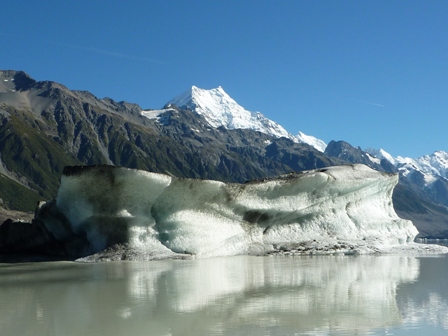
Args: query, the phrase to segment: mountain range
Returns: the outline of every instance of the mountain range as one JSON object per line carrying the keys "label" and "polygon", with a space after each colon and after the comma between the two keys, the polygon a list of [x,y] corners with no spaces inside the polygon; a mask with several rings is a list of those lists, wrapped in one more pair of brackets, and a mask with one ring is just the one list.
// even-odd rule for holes
{"label": "mountain range", "polygon": [[0,204],[5,208],[27,211],[33,210],[38,200],[46,200],[55,198],[63,168],[72,165],[113,165],[146,170],[186,178],[200,178],[242,183],[249,180],[269,177],[291,172],[352,163],[362,163],[380,171],[400,173],[400,181],[393,194],[395,210],[401,217],[412,220],[419,230],[421,237],[448,237],[448,153],[441,151],[416,159],[393,157],[383,150],[356,148],[343,141],[332,141],[328,144],[312,136],[301,133],[293,136],[280,125],[258,112],[246,111],[221,88],[206,90],[193,86],[184,93],[171,100],[161,109],[143,109],[136,104],[115,101],[109,98],[98,98],[86,91],[71,90],[61,84],[50,81],[35,81],[25,71],[0,71]]}

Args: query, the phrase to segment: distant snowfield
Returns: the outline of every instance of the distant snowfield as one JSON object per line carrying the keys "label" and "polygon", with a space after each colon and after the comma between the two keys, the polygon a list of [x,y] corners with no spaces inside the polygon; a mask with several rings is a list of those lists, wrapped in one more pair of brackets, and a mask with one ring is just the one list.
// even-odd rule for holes
{"label": "distant snowfield", "polygon": [[149,119],[154,119],[158,120],[160,117],[160,115],[164,113],[169,111],[173,111],[173,109],[169,108],[168,109],[152,110],[147,110],[141,111],[141,115]]}
{"label": "distant snowfield", "polygon": [[163,110],[156,110],[142,111],[141,114],[145,117],[149,119],[157,119],[159,116],[161,114],[167,111],[168,110],[161,109]]}
{"label": "distant snowfield", "polygon": [[[154,259],[188,255],[198,257],[225,256],[243,254],[262,255],[266,254],[353,253],[366,253],[406,251],[428,251],[427,245],[411,243],[418,233],[412,222],[397,217],[392,205],[391,196],[398,179],[397,175],[380,173],[363,165],[335,167],[285,175],[276,178],[242,184],[227,184],[217,181],[186,179],[180,179],[165,175],[115,167],[92,167],[63,176],[56,202],[57,213],[51,212],[38,215],[48,229],[58,239],[63,240],[72,231],[88,238],[89,246],[88,255],[98,253],[116,243],[124,244],[131,250],[135,259]],[[448,252],[446,248],[437,247],[428,249],[433,252]],[[64,217],[68,219],[70,230],[59,221]]]}

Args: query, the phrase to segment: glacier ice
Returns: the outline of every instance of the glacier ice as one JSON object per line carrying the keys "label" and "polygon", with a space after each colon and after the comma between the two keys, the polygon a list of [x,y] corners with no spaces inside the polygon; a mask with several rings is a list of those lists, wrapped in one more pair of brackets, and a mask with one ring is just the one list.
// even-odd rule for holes
{"label": "glacier ice", "polygon": [[318,244],[341,249],[364,245],[375,251],[382,247],[412,242],[418,232],[411,222],[398,217],[393,208],[391,196],[398,179],[397,175],[378,172],[363,165],[347,165],[284,175],[240,184],[225,183],[211,180],[183,179],[155,173],[112,166],[66,167],[53,209],[49,212],[45,205],[35,215],[56,238],[62,241],[74,233],[85,238],[88,242],[84,255],[97,253],[115,244],[125,244],[138,252],[168,257],[177,254],[190,254],[202,257],[248,254],[262,254],[292,246],[304,248]]}

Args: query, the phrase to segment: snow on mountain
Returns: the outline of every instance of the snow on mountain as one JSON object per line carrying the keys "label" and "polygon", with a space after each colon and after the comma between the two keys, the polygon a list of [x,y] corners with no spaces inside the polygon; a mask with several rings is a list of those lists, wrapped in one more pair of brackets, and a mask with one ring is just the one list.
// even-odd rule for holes
{"label": "snow on mountain", "polygon": [[149,119],[157,119],[157,121],[160,117],[160,115],[168,111],[172,110],[173,109],[162,109],[158,110],[145,110],[141,112],[142,115]]}
{"label": "snow on mountain", "polygon": [[375,159],[385,159],[395,166],[404,177],[411,178],[416,172],[422,175],[425,186],[429,186],[439,178],[448,178],[448,153],[443,151],[437,151],[430,155],[426,155],[415,159],[407,157],[403,157],[399,156],[395,158],[385,151],[381,149],[377,150],[369,148],[365,151],[374,157],[370,159],[374,162]]}
{"label": "snow on mountain", "polygon": [[399,156],[395,158],[391,155],[382,149],[377,150],[375,149],[369,148],[364,151],[370,154],[375,158],[381,159],[385,159],[391,163],[398,168],[407,171],[417,170],[423,173],[442,177],[444,178],[448,178],[448,153],[444,151],[437,151],[430,155],[425,155],[421,157],[415,159],[407,157],[403,157]]}
{"label": "snow on mountain", "polygon": [[417,172],[421,174],[423,178],[425,187],[429,186],[440,178],[447,179],[448,177],[448,153],[443,151],[437,151],[430,155],[427,155],[414,159],[406,157],[397,157],[395,165],[402,174],[403,176],[410,177]]}
{"label": "snow on mountain", "polygon": [[[365,150],[368,154],[372,155],[373,157],[382,160],[380,159],[384,159],[388,161],[392,164],[395,165],[396,161],[394,157],[384,150],[382,149],[377,150],[372,148],[369,148]],[[377,161],[372,161],[375,162]]]}
{"label": "snow on mountain", "polygon": [[277,138],[285,137],[299,143],[307,143],[322,152],[325,150],[326,145],[323,141],[300,132],[298,136],[294,136],[287,131],[278,123],[269,119],[259,112],[252,112],[247,110],[240,105],[225,92],[221,86],[210,90],[207,90],[192,86],[192,88],[168,102],[167,106],[174,105],[180,108],[187,108],[192,110],[203,116],[211,126],[217,128],[222,126],[228,129],[249,129],[267,134]]}
{"label": "snow on mountain", "polygon": [[366,151],[367,157],[368,155],[369,160],[376,164],[381,164],[381,159],[374,156],[367,152]]}
{"label": "snow on mountain", "polygon": [[422,169],[417,159],[410,158],[408,157],[403,157],[399,156],[395,158],[395,165],[404,176],[408,176],[410,174],[414,171],[417,171],[422,172]]}
{"label": "snow on mountain", "polygon": [[300,142],[306,143],[310,145],[321,152],[324,152],[327,145],[324,141],[312,136],[304,134],[303,132],[299,132],[299,133],[296,137],[298,138]]}
{"label": "snow on mountain", "polygon": [[258,112],[251,112],[245,109],[241,106],[224,91],[222,87],[209,90],[202,89],[192,85],[191,89],[173,99],[168,103],[181,108],[188,108],[196,112],[204,117],[212,127],[217,128],[222,126],[228,129],[250,129],[277,137],[284,137],[298,141],[279,124],[267,118]]}
{"label": "snow on mountain", "polygon": [[416,159],[420,166],[422,171],[429,174],[436,175],[446,178],[448,178],[448,153],[444,151],[437,151],[430,155],[426,155]]}
{"label": "snow on mountain", "polygon": [[369,157],[372,162],[379,163],[376,161],[384,159],[388,161],[393,165],[397,167],[402,176],[409,178],[413,172],[417,171],[422,172],[420,165],[417,160],[411,158],[403,157],[399,156],[395,158],[387,152],[382,149],[376,150],[378,149],[369,148],[365,150],[369,155]]}

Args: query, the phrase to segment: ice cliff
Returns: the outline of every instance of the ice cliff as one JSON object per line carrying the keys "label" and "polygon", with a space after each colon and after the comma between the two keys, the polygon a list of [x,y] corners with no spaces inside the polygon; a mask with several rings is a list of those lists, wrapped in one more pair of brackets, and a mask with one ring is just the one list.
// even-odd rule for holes
{"label": "ice cliff", "polygon": [[[253,181],[243,184],[230,184],[208,180],[184,179],[149,172],[109,166],[81,167],[67,167],[62,177],[57,199],[42,206],[37,212],[36,217],[56,239],[73,249],[73,241],[70,237],[74,234],[84,243],[82,252],[78,246],[75,254],[91,255],[109,248],[108,258],[117,258],[114,253],[130,259],[150,259],[183,255],[194,255],[202,257],[244,254],[262,254],[285,250],[300,252],[369,252],[381,250],[386,246],[405,244],[412,241],[418,232],[410,221],[399,218],[394,211],[391,196],[399,176],[379,172],[362,165],[347,165],[284,175],[273,178]],[[126,253],[115,246],[126,246]]]}

